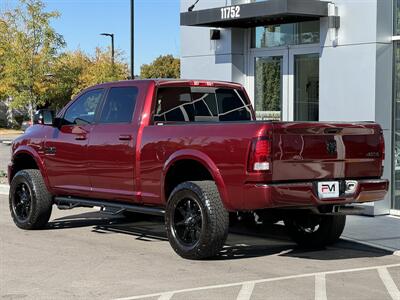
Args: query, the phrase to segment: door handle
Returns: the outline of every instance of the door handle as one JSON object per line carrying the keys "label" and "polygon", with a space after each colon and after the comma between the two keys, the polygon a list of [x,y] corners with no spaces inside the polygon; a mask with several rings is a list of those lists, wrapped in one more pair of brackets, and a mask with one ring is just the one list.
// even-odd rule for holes
{"label": "door handle", "polygon": [[86,135],[82,134],[77,135],[75,136],[75,140],[86,140]]}
{"label": "door handle", "polygon": [[119,138],[119,140],[124,140],[128,141],[132,139],[132,136],[130,135],[120,135]]}

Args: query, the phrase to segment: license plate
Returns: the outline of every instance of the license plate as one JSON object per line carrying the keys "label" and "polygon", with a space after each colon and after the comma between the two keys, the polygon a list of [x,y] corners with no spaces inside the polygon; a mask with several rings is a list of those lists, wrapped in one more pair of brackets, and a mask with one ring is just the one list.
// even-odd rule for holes
{"label": "license plate", "polygon": [[339,196],[339,182],[337,181],[328,181],[324,182],[318,182],[318,195],[320,199],[338,198]]}

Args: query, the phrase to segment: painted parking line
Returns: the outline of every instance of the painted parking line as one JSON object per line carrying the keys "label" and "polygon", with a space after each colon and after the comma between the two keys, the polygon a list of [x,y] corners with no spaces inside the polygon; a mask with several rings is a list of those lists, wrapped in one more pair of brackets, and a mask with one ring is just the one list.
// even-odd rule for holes
{"label": "painted parking line", "polygon": [[326,277],[324,273],[319,274],[315,275],[315,300],[325,300],[327,299],[326,290]]}
{"label": "painted parking line", "polygon": [[237,300],[249,300],[251,297],[252,293],[254,289],[255,283],[253,282],[249,282],[244,284],[243,284],[240,291],[239,292],[238,297],[237,295]]}
{"label": "painted parking line", "polygon": [[[248,286],[253,285],[260,283],[272,282],[276,281],[314,276],[315,277],[323,275],[336,274],[354,272],[364,271],[369,270],[378,270],[379,268],[383,268],[400,267],[400,263],[398,264],[394,264],[377,266],[356,268],[348,269],[337,270],[322,272],[309,273],[294,275],[262,279],[250,281],[237,282],[233,283],[206,286],[184,289],[170,291],[159,293],[155,293],[135,296],[119,298],[115,298],[114,300],[133,300],[138,299],[155,297],[159,297],[166,294],[172,295],[180,293],[191,292],[223,288],[248,285]],[[389,276],[391,278],[389,273],[388,277]]]}
{"label": "painted parking line", "polygon": [[169,292],[161,294],[159,298],[157,299],[160,300],[170,300],[174,294],[173,292]]}
{"label": "painted parking line", "polygon": [[400,298],[400,292],[397,287],[392,278],[386,267],[381,267],[377,269],[378,271],[378,273],[388,292],[392,298],[394,300],[399,300]]}

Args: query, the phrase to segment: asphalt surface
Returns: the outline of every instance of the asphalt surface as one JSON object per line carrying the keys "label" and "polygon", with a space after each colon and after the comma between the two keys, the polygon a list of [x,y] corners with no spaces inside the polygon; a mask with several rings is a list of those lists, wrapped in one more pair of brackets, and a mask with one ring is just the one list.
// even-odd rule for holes
{"label": "asphalt surface", "polygon": [[243,227],[232,228],[222,255],[212,260],[198,261],[185,260],[176,255],[166,239],[162,219],[145,217],[143,221],[134,221],[118,216],[109,215],[93,209],[78,209],[67,211],[54,210],[48,229],[36,231],[24,231],[17,228],[9,216],[7,196],[0,194],[0,299],[113,299],[117,298],[140,299],[347,299],[400,299],[400,257],[389,252],[347,241],[342,241],[326,249],[310,251],[298,249],[286,236],[282,226],[276,225],[266,229],[254,228],[250,230]]}
{"label": "asphalt surface", "polygon": [[7,171],[7,166],[9,162],[10,158],[10,146],[2,143],[1,141],[0,144],[0,171]]}

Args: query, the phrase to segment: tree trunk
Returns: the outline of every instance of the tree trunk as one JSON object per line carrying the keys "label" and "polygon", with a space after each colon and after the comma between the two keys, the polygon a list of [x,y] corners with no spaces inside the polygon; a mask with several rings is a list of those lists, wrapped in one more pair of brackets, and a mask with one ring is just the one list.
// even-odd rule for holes
{"label": "tree trunk", "polygon": [[7,110],[6,114],[7,118],[7,127],[11,128],[15,126],[15,122],[13,114],[13,109],[12,111],[11,104],[12,98],[10,97],[8,97],[5,103],[6,103]]}
{"label": "tree trunk", "polygon": [[32,123],[33,125],[34,113],[36,109],[35,105],[34,105],[32,100],[30,100],[29,103],[29,112],[30,120]]}

